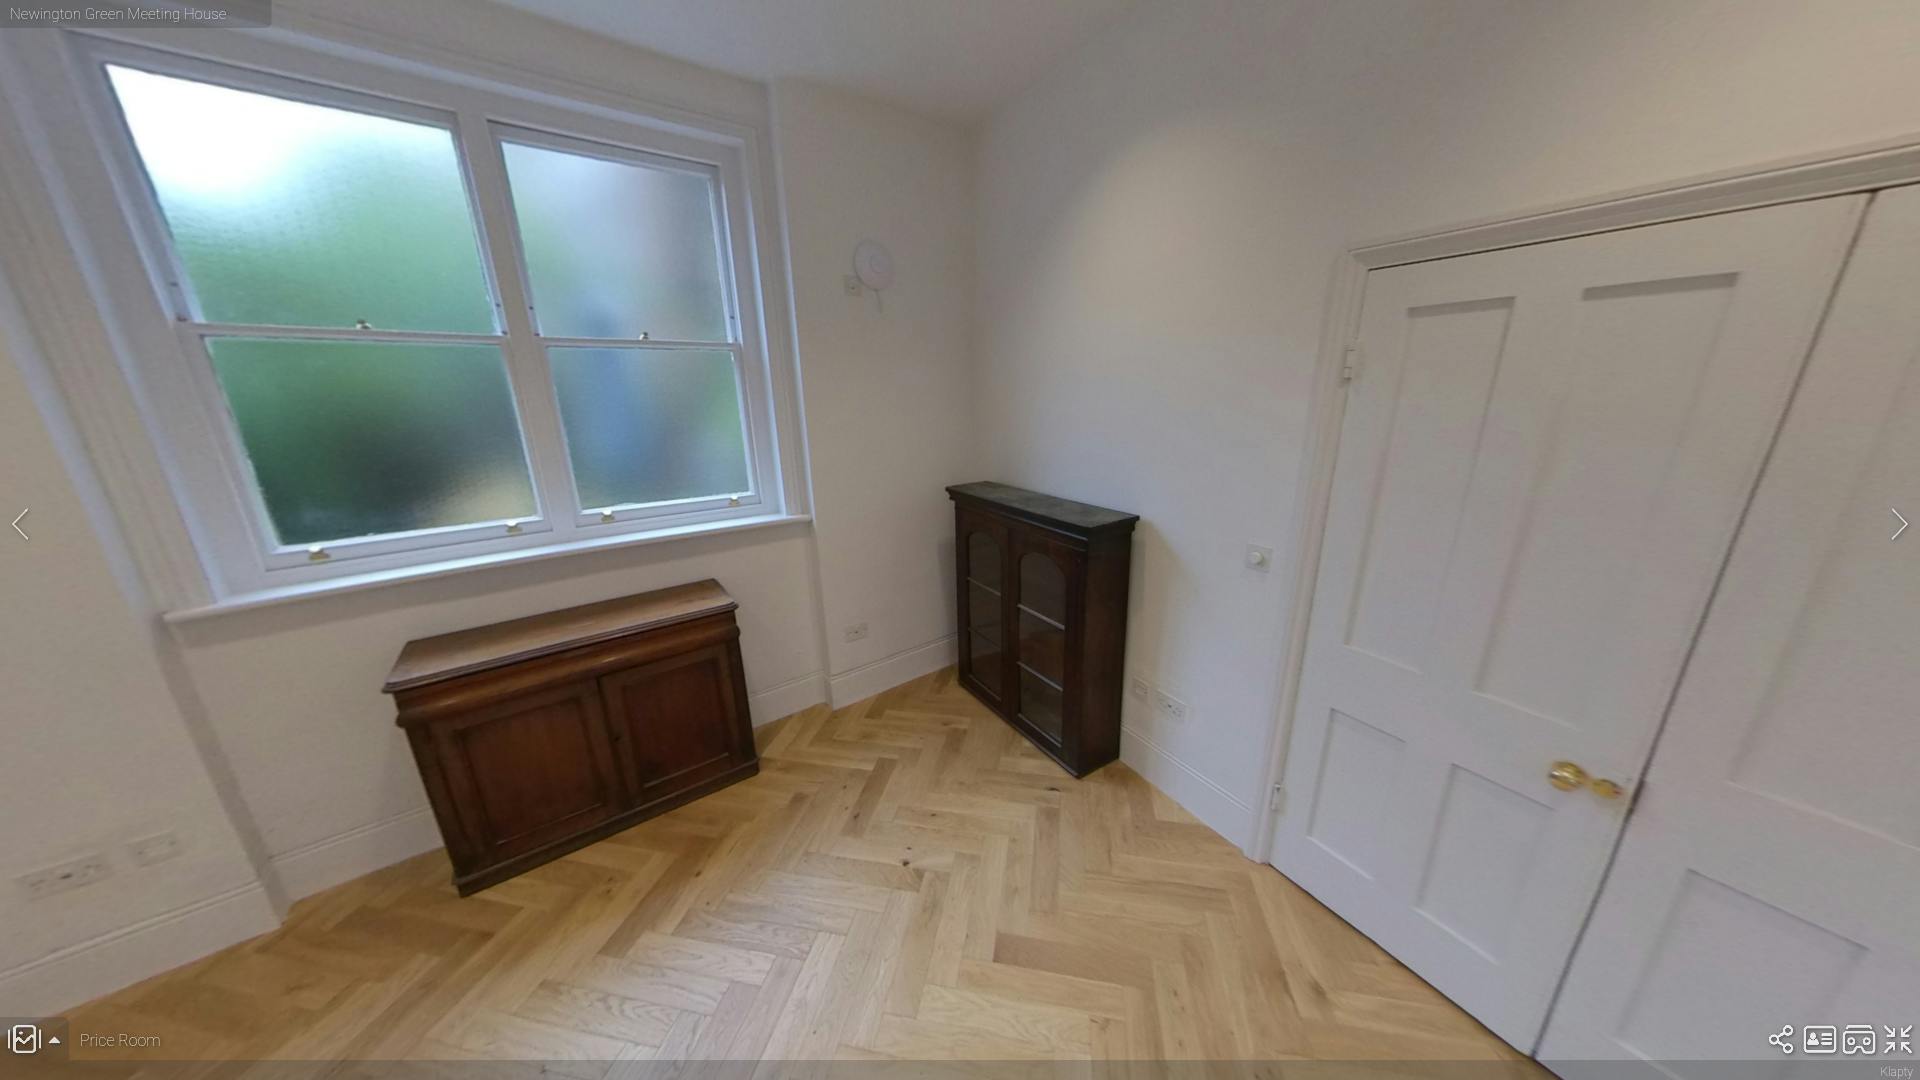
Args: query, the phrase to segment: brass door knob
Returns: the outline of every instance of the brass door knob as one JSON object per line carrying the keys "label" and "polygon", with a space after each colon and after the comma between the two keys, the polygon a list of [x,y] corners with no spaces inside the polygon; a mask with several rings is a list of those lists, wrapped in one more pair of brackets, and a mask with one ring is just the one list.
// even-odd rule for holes
{"label": "brass door knob", "polygon": [[1556,788],[1563,791],[1569,791],[1585,786],[1601,798],[1610,800],[1620,798],[1625,792],[1623,785],[1609,779],[1592,776],[1576,763],[1562,760],[1553,763],[1548,773],[1548,780]]}
{"label": "brass door knob", "polygon": [[1589,774],[1576,763],[1564,760],[1553,763],[1548,774],[1549,782],[1556,788],[1563,791],[1569,791],[1583,786],[1588,782]]}
{"label": "brass door knob", "polygon": [[1615,781],[1603,778],[1592,778],[1589,782],[1590,789],[1601,798],[1611,800],[1620,798],[1624,794],[1625,788]]}

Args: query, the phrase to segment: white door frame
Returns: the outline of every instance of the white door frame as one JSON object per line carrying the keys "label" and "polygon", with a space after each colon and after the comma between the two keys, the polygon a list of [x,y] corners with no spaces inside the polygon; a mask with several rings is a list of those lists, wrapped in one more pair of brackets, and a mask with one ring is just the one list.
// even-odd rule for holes
{"label": "white door frame", "polygon": [[1305,655],[1312,603],[1330,501],[1335,459],[1346,401],[1344,367],[1357,331],[1367,272],[1377,269],[1714,214],[1865,191],[1920,181],[1920,133],[1888,140],[1697,176],[1366,243],[1349,249],[1336,260],[1323,321],[1311,399],[1303,469],[1292,507],[1296,530],[1287,557],[1288,619],[1282,641],[1279,704],[1270,732],[1262,790],[1272,793],[1244,853],[1255,861],[1270,862],[1275,822],[1285,803],[1278,786],[1284,769]]}

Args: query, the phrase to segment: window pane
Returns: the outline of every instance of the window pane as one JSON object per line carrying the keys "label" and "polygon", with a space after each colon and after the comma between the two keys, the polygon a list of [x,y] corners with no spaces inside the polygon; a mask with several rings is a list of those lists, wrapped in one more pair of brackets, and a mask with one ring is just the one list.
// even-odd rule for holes
{"label": "window pane", "polygon": [[274,528],[283,543],[298,544],[535,515],[535,502],[502,352],[494,346],[233,339],[209,341],[214,368],[238,428]]}
{"label": "window pane", "polygon": [[744,431],[732,354],[728,351],[591,348],[556,348],[549,353],[581,506],[593,508],[735,494],[749,491]]}
{"label": "window pane", "polygon": [[729,341],[719,266],[713,211],[714,185],[704,176],[508,142],[503,147],[540,332],[547,336],[712,341]]}
{"label": "window pane", "polygon": [[375,328],[493,333],[496,328],[468,201],[450,133],[440,128],[111,66],[111,81],[205,318],[213,321],[348,328],[363,320]]}

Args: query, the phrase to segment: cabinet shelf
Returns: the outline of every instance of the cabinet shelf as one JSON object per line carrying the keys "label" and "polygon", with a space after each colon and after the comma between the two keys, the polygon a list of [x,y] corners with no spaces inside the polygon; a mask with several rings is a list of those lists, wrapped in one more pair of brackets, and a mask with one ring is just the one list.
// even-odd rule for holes
{"label": "cabinet shelf", "polygon": [[1018,668],[1038,680],[1055,691],[1064,691],[1064,687],[1058,682],[1032,667],[1023,661],[1016,661]]}
{"label": "cabinet shelf", "polygon": [[1065,631],[1066,627],[1065,623],[1033,609],[1024,604],[1016,604],[1017,610],[1058,630]]}

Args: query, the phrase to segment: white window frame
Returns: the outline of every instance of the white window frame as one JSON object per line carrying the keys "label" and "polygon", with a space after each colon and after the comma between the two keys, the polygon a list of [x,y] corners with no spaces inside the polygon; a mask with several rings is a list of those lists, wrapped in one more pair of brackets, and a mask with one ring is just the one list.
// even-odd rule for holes
{"label": "white window frame", "polygon": [[[535,554],[680,535],[713,527],[797,518],[783,484],[776,426],[776,386],[765,336],[747,147],[737,134],[583,102],[503,92],[497,85],[448,72],[400,70],[242,35],[193,35],[192,52],[126,41],[115,34],[61,33],[63,60],[73,104],[90,131],[94,161],[59,160],[60,171],[97,169],[110,186],[118,216],[91,207],[80,223],[97,249],[138,267],[102,276],[102,310],[119,331],[130,383],[157,440],[215,604],[238,597],[297,591],[339,579],[389,578],[521,552]],[[496,324],[494,335],[204,323],[105,72],[109,64],[436,126],[449,131],[464,181]],[[535,511],[527,517],[332,541],[315,547],[278,543],[203,343],[214,336],[483,344],[502,349],[535,498]],[[693,172],[715,184],[715,230],[730,334],[725,343],[539,337],[500,144],[501,138],[614,160]],[[698,347],[732,354],[742,413],[749,491],[669,503],[579,507],[546,349],[573,345],[662,350]]]}

